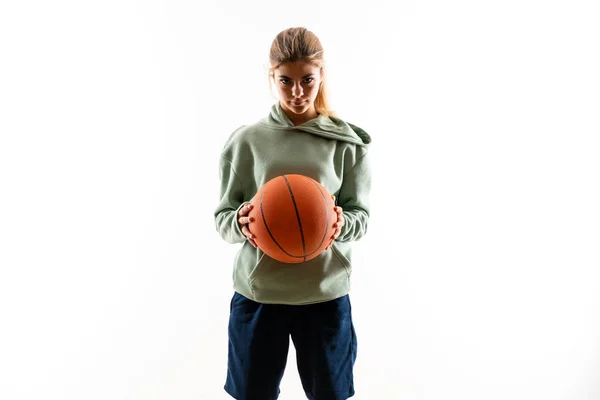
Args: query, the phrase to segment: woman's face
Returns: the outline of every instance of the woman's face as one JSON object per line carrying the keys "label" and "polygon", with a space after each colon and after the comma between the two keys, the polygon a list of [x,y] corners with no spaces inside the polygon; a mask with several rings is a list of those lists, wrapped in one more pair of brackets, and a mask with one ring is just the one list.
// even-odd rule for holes
{"label": "woman's face", "polygon": [[282,63],[278,68],[274,70],[274,82],[280,97],[280,103],[283,109],[293,122],[303,122],[318,116],[314,107],[314,102],[316,98],[322,78],[320,68],[310,63],[302,61]]}

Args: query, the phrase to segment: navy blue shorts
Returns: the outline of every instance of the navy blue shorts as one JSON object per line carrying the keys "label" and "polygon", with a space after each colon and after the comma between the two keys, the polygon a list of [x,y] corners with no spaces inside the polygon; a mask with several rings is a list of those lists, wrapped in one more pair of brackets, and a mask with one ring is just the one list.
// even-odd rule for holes
{"label": "navy blue shorts", "polygon": [[280,386],[287,360],[290,335],[296,351],[298,370],[303,388],[308,399],[313,400],[344,400],[354,395],[353,368],[357,353],[357,339],[351,316],[351,303],[348,295],[330,301],[306,305],[262,304],[251,300],[235,292],[230,304],[228,359],[227,379],[224,387],[225,391],[238,400],[276,400],[280,392]]}

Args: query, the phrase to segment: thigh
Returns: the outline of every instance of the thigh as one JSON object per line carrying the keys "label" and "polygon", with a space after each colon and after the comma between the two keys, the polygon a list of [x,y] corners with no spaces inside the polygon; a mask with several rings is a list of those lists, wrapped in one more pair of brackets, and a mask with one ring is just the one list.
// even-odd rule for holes
{"label": "thigh", "polygon": [[291,334],[296,350],[298,369],[302,382],[303,387],[309,399],[314,400],[344,400],[354,395],[353,368],[356,359],[357,349],[357,339],[351,315],[351,306],[349,296],[347,295],[331,301],[304,306],[300,306],[294,313]]}
{"label": "thigh", "polygon": [[284,371],[287,359],[289,344],[289,333],[283,313],[282,307],[277,305],[257,303],[236,292],[233,297],[231,302],[228,332],[229,336],[228,355],[228,366],[225,390],[237,400],[269,400],[276,399],[279,394],[279,387]]}

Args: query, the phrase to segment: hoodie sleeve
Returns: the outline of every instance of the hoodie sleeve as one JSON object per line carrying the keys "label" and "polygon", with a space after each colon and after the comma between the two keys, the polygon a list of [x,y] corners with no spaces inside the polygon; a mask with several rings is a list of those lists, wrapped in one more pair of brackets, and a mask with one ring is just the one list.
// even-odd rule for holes
{"label": "hoodie sleeve", "polygon": [[224,156],[221,156],[219,166],[220,188],[220,200],[214,212],[215,222],[216,229],[224,240],[229,243],[241,243],[248,239],[242,233],[238,223],[237,215],[242,206],[249,202],[244,202],[244,188],[232,165],[231,161]]}
{"label": "hoodie sleeve", "polygon": [[358,240],[366,234],[370,210],[369,205],[369,197],[371,186],[371,179],[370,160],[366,152],[356,163],[351,170],[346,173],[343,177],[341,187],[336,198],[336,204],[343,208],[344,225],[342,226],[340,236],[335,240],[345,242]]}

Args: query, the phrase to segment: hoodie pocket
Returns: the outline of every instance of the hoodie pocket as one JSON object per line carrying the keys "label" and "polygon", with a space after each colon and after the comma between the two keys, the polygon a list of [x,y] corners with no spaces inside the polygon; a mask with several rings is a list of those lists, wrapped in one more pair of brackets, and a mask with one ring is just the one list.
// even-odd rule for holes
{"label": "hoodie pocket", "polygon": [[349,288],[350,272],[350,266],[348,260],[333,245],[329,250],[306,262],[295,264],[283,263],[274,259],[263,253],[254,267],[248,275],[247,282],[251,289],[255,301],[260,302],[290,304],[304,304],[332,299],[347,293]]}
{"label": "hoodie pocket", "polygon": [[250,272],[248,276],[248,280],[250,284],[256,279],[258,274],[259,274],[263,264],[264,264],[265,260],[268,256],[263,252],[259,249],[258,250],[260,254],[261,254],[255,266]]}

